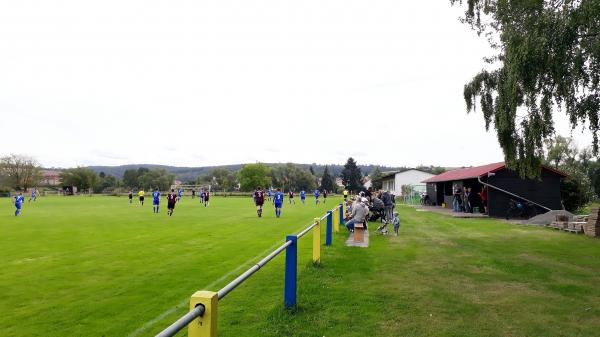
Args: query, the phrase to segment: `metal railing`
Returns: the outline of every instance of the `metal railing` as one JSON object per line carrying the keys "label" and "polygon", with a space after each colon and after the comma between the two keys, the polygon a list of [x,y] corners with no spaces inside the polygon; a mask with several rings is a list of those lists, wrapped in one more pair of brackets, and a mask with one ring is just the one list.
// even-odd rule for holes
{"label": "metal railing", "polygon": [[[285,242],[221,289],[215,295],[219,301],[223,298],[264,266],[278,255],[285,250],[292,253],[291,259],[286,257],[286,298],[285,302],[288,306],[289,287],[293,287],[292,301],[295,306],[296,276],[296,250],[295,244],[296,240],[302,237],[314,229],[313,250],[313,263],[320,263],[320,247],[314,247],[320,245],[320,222],[327,218],[327,239],[326,244],[331,246],[331,235],[333,221],[338,225],[343,223],[343,204],[340,204],[335,207],[327,211],[325,215],[319,218],[315,218],[314,222],[297,234],[288,237]],[[197,304],[191,310],[165,329],[155,336],[158,337],[172,337],[191,323],[198,318],[202,318],[207,311],[205,304]],[[212,327],[210,324],[206,324],[209,330],[214,329],[216,336],[216,326]],[[337,210],[339,213],[339,222],[333,215]],[[201,335],[212,335],[212,331],[210,334],[198,334]],[[291,276],[294,280],[288,280]],[[293,261],[292,263],[288,263],[288,261]],[[214,310],[216,316],[216,307]],[[336,227],[336,231],[340,229]],[[292,266],[287,264],[293,264]]]}

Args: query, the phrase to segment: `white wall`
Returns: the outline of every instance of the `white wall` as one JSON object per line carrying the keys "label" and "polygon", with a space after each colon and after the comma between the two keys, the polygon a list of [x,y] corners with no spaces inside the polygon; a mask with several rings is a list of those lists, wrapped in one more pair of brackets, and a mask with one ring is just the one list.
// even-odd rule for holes
{"label": "white wall", "polygon": [[421,182],[435,175],[417,170],[412,169],[404,172],[397,173],[393,179],[390,178],[383,180],[383,189],[389,191],[397,196],[402,196],[401,189],[403,185],[425,185]]}

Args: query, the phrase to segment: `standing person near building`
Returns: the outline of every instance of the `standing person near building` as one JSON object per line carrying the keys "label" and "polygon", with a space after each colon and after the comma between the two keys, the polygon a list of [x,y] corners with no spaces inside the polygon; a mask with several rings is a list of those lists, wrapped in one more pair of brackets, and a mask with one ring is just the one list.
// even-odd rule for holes
{"label": "standing person near building", "polygon": [[392,215],[394,205],[392,199],[391,194],[387,190],[383,192],[381,200],[383,201],[384,205],[384,221],[389,224],[392,220],[393,214]]}
{"label": "standing person near building", "polygon": [[167,214],[170,216],[172,216],[175,206],[177,199],[174,189],[171,189],[171,191],[167,196],[167,206],[168,210]]}
{"label": "standing person near building", "polygon": [[143,206],[144,205],[145,193],[143,189],[138,192],[139,199],[139,203]]}
{"label": "standing person near building", "polygon": [[319,195],[320,191],[317,189],[315,189],[314,194],[316,203],[318,206],[319,200]]}
{"label": "standing person near building", "polygon": [[273,197],[273,203],[275,207],[276,217],[279,218],[281,214],[281,210],[283,203],[284,196],[279,187],[277,189]]}
{"label": "standing person near building", "polygon": [[462,204],[462,211],[466,213],[469,212],[468,209],[468,194],[467,187],[463,187],[462,192],[461,190]]}
{"label": "standing person near building", "polygon": [[305,204],[306,196],[306,192],[303,190],[301,190],[300,195],[301,201],[304,205]]}
{"label": "standing person near building", "polygon": [[462,201],[460,188],[456,188],[454,191],[453,200],[453,211],[456,212],[460,212],[461,210]]}
{"label": "standing person near building", "polygon": [[257,187],[253,195],[253,197],[256,207],[258,217],[262,217],[262,211],[264,203],[264,192],[260,186],[258,187]]}
{"label": "standing person near building", "polygon": [[292,203],[295,204],[294,195],[294,193],[291,189],[288,194],[289,196],[289,203],[292,204]]}
{"label": "standing person near building", "polygon": [[131,189],[128,194],[129,203],[132,204],[133,196],[133,192]]}
{"label": "standing person near building", "polygon": [[487,201],[488,197],[488,193],[487,186],[483,185],[485,186],[482,186],[481,192],[479,193],[482,205],[484,209],[484,214],[488,214],[488,205]]}
{"label": "standing person near building", "polygon": [[24,202],[24,197],[22,193],[23,192],[19,192],[17,196],[16,194],[14,197],[15,215],[16,216],[18,216],[19,215],[21,211],[22,205]]}
{"label": "standing person near building", "polygon": [[472,188],[470,186],[467,190],[468,196],[467,195],[469,213],[473,213],[473,208],[475,207],[476,203],[476,195],[472,192]]}
{"label": "standing person near building", "polygon": [[160,196],[160,192],[158,188],[155,188],[154,192],[152,193],[153,201],[153,211],[154,213],[158,213],[159,212]]}

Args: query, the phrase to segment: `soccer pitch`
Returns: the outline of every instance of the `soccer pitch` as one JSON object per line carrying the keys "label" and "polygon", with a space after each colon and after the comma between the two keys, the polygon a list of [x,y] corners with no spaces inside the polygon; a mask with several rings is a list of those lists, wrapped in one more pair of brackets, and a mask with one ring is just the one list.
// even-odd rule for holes
{"label": "soccer pitch", "polygon": [[[0,335],[5,336],[144,336],[156,333],[185,311],[189,297],[196,290],[216,290],[230,281],[283,241],[286,234],[295,234],[335,205],[331,197],[327,204],[315,205],[314,198],[308,198],[305,206],[297,199],[295,205],[284,204],[281,218],[275,218],[273,206],[267,203],[262,218],[258,218],[251,198],[230,197],[226,198],[212,197],[210,207],[201,206],[199,198],[184,197],[171,218],[166,215],[166,203],[163,199],[159,214],[152,214],[152,202],[147,198],[144,207],[135,201],[130,205],[126,197],[40,197],[37,202],[25,203],[21,217],[13,217],[13,206],[4,197],[0,213],[0,245],[2,254],[0,285],[2,296],[0,304]],[[281,277],[272,281],[275,287],[283,287],[283,257],[278,257],[263,269]],[[310,261],[311,241],[306,239],[299,243],[299,265]],[[282,290],[267,295],[275,305],[282,303]],[[260,307],[245,309],[260,311]]]}
{"label": "soccer pitch", "polygon": [[[402,223],[399,237],[375,235],[372,222],[369,248],[345,247],[346,230],[334,236],[332,246],[321,248],[321,265],[315,266],[311,262],[312,246],[310,235],[298,241],[298,309],[283,309],[284,256],[277,257],[219,302],[218,336],[355,336],[595,336],[600,329],[600,246],[598,239],[531,226],[520,226],[491,219],[459,219],[398,205]],[[189,298],[196,290],[218,290],[283,242],[285,235],[298,232],[341,200],[329,198],[327,205],[315,206],[313,197],[306,205],[284,205],[282,218],[276,220],[272,205],[267,205],[262,219],[257,218],[251,198],[212,198],[210,208],[201,207],[198,199],[185,198],[176,208],[173,217],[167,217],[165,208],[153,215],[151,203],[129,205],[126,197],[47,197],[24,206],[22,216],[15,218],[9,199],[0,200],[0,336],[153,336],[187,311]]]}

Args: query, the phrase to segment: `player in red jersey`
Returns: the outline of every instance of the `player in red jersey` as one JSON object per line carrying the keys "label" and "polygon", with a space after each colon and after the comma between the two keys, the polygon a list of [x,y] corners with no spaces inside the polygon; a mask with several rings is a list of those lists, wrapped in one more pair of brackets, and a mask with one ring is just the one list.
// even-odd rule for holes
{"label": "player in red jersey", "polygon": [[257,209],[257,213],[258,217],[262,217],[262,208],[264,204],[264,192],[260,186],[258,187],[257,187],[254,193],[253,198]]}
{"label": "player in red jersey", "polygon": [[167,199],[167,207],[168,209],[167,214],[170,216],[172,216],[177,200],[177,196],[173,188],[169,194],[168,192]]}

